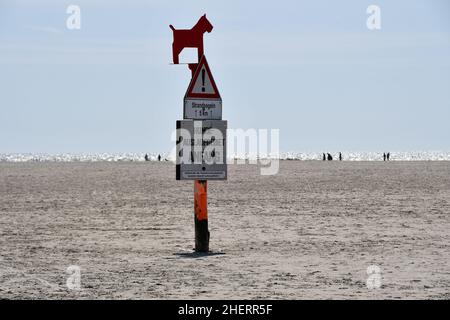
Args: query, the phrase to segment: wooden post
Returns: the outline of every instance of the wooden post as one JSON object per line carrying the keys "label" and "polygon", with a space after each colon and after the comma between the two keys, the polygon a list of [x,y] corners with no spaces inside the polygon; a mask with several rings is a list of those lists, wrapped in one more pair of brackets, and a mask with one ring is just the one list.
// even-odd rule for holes
{"label": "wooden post", "polygon": [[209,252],[209,242],[210,234],[208,228],[207,196],[207,180],[194,180],[194,208],[195,230],[195,251],[200,252]]}
{"label": "wooden post", "polygon": [[[194,180],[194,210],[195,232],[195,252],[209,252],[209,240],[210,234],[208,228],[207,196],[207,180]],[[198,65],[199,64],[189,64],[189,68],[191,71],[193,77]]]}

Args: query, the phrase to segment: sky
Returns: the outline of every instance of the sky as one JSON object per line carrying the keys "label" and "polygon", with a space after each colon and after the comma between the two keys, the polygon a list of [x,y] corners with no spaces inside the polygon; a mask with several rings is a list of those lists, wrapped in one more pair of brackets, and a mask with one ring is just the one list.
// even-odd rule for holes
{"label": "sky", "polygon": [[[182,119],[183,97],[190,80],[190,73],[186,65],[172,65],[170,23],[178,29],[191,28],[204,13],[215,28],[205,35],[205,53],[223,100],[223,117],[232,129],[280,129],[280,151],[377,151],[450,150],[450,2],[446,0],[419,0],[267,1],[227,1],[61,0],[0,0],[0,153],[169,152],[174,145],[171,136],[176,120]],[[81,29],[69,30],[66,25],[68,5],[78,5],[81,10]],[[381,11],[381,30],[369,30],[366,24],[369,14],[365,11],[369,5],[378,5]],[[182,53],[182,61],[193,62],[195,55],[192,50]]]}

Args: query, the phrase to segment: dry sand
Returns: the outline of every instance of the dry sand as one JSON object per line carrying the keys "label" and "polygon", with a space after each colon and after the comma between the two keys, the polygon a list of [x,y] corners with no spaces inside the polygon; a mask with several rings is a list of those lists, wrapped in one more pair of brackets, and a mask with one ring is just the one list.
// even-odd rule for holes
{"label": "dry sand", "polygon": [[[256,165],[230,165],[228,182],[209,182],[210,247],[216,254],[205,256],[193,254],[193,182],[174,181],[175,169],[171,163],[0,163],[0,298],[66,299],[71,298],[117,299],[240,298],[296,299],[383,298],[450,298],[450,162],[360,162],[282,161],[279,175],[261,176]],[[66,288],[66,268],[71,265],[81,266],[81,291]],[[381,267],[381,289],[369,289],[366,285],[367,275],[366,270],[371,264]]]}

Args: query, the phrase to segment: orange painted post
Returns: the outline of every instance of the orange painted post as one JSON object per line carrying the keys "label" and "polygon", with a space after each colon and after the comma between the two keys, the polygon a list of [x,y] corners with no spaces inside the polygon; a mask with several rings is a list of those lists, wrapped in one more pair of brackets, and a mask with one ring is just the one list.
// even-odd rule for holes
{"label": "orange painted post", "polygon": [[200,252],[209,252],[209,240],[210,234],[208,228],[207,196],[207,180],[194,180],[194,208],[195,230],[195,251]]}

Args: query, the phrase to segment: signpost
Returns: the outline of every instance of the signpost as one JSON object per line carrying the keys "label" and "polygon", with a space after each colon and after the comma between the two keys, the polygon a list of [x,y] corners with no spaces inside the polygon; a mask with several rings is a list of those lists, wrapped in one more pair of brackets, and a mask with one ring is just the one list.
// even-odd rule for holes
{"label": "signpost", "polygon": [[183,113],[183,119],[176,122],[177,133],[176,152],[176,180],[194,180],[194,211],[195,233],[195,252],[208,252],[210,234],[208,228],[207,189],[207,180],[227,180],[226,149],[226,139],[227,121],[222,120],[222,100],[204,53],[203,42],[203,34],[211,31],[213,27],[204,14],[192,29],[184,30],[175,29],[171,24],[170,28],[174,31],[173,54],[173,64],[179,64],[178,55],[184,47],[198,48],[199,62],[188,64],[193,75],[184,98]]}

